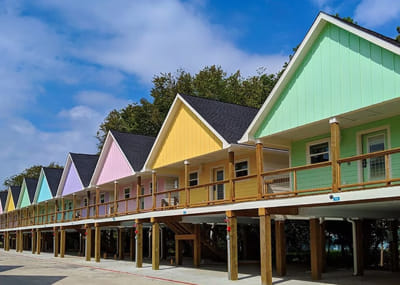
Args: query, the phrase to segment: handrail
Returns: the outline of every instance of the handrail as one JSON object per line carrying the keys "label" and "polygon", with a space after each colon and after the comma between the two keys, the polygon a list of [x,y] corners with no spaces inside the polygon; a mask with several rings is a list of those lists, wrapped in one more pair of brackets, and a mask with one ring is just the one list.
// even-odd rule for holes
{"label": "handrail", "polygon": [[357,155],[345,158],[338,159],[337,162],[340,163],[350,162],[358,160],[366,159],[371,158],[378,157],[391,154],[398,153],[400,152],[400,147],[399,147],[397,148],[396,148],[380,151]]}
{"label": "handrail", "polygon": [[308,164],[306,165],[293,167],[276,170],[268,171],[261,173],[261,176],[266,176],[284,173],[295,171],[306,170],[323,167],[329,166],[333,165],[331,161],[325,161],[327,162],[323,162],[312,164]]}

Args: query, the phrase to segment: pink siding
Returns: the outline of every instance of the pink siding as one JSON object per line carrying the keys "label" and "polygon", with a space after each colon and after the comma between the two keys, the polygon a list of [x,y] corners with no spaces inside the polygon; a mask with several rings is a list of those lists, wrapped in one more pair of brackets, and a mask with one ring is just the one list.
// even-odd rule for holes
{"label": "pink siding", "polygon": [[119,179],[125,177],[129,176],[133,174],[132,170],[129,164],[121,151],[115,141],[112,141],[111,145],[107,153],[103,164],[101,168],[100,174],[96,182],[97,185],[99,185]]}

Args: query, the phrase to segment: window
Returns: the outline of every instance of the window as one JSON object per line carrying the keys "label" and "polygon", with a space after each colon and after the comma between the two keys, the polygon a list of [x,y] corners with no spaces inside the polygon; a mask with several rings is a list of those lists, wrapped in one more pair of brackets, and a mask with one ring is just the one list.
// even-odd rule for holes
{"label": "window", "polygon": [[189,174],[189,186],[194,186],[198,185],[198,172],[193,172]]}
{"label": "window", "polygon": [[88,205],[88,199],[86,198],[84,198],[84,206],[87,207]]}
{"label": "window", "polygon": [[73,206],[71,200],[68,204],[68,209],[71,210],[72,210]]}
{"label": "window", "polygon": [[309,163],[313,164],[316,163],[322,162],[329,161],[329,144],[328,140],[323,142],[316,143],[314,144],[310,144],[308,149],[309,155]]}
{"label": "window", "polygon": [[248,174],[248,161],[243,161],[235,163],[235,175],[236,177],[240,177],[247,176]]}
{"label": "window", "polygon": [[154,193],[153,192],[153,184],[151,181],[149,186],[150,190],[150,194]]}
{"label": "window", "polygon": [[124,197],[125,199],[129,199],[130,197],[130,188],[125,188],[124,191]]}
{"label": "window", "polygon": [[[144,198],[140,198],[140,208],[143,209],[144,209],[145,205],[144,202]],[[145,188],[143,187],[141,187],[141,195],[144,195],[145,193]]]}
{"label": "window", "polygon": [[102,205],[105,201],[105,194],[101,194],[100,197],[100,202]]}

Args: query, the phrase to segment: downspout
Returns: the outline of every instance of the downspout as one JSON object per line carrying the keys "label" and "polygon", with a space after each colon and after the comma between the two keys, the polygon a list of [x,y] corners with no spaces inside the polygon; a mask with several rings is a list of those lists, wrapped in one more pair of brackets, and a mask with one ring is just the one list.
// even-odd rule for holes
{"label": "downspout", "polygon": [[356,231],[356,224],[354,220],[348,218],[347,221],[351,223],[352,225],[352,230],[353,248],[353,274],[355,277],[358,273],[357,254],[358,256],[357,248]]}

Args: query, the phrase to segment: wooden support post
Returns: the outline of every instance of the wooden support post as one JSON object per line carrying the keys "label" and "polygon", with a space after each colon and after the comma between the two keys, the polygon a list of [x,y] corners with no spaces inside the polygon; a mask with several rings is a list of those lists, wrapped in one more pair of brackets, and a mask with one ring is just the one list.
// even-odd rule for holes
{"label": "wooden support post", "polygon": [[99,187],[96,187],[96,196],[95,211],[95,218],[98,218],[99,214],[99,210],[100,196],[100,191]]}
{"label": "wooden support post", "polygon": [[53,243],[54,257],[58,257],[59,251],[59,235],[58,228],[56,227],[54,227],[53,236],[54,234],[53,239],[54,242]]}
{"label": "wooden support post", "polygon": [[57,198],[55,198],[54,203],[54,222],[57,222],[58,220],[58,202]]}
{"label": "wooden support post", "polygon": [[91,261],[91,257],[92,241],[92,230],[90,226],[91,225],[86,225],[85,228],[86,229],[85,234],[86,239],[85,244],[85,260],[87,261]]}
{"label": "wooden support post", "polygon": [[184,162],[184,179],[185,197],[185,208],[189,207],[190,202],[189,183],[189,163],[186,159]]}
{"label": "wooden support post", "polygon": [[38,228],[36,231],[37,235],[36,241],[37,245],[36,254],[40,254],[41,253],[41,249],[42,237],[41,232]]}
{"label": "wooden support post", "polygon": [[49,222],[48,219],[49,212],[48,201],[46,201],[45,204],[45,217],[43,218],[44,220],[44,224],[47,224]]}
{"label": "wooden support post", "polygon": [[141,176],[139,176],[137,177],[136,192],[136,208],[137,212],[140,212],[140,200],[139,196],[141,195]]}
{"label": "wooden support post", "polygon": [[181,243],[182,241],[178,239],[175,238],[175,264],[178,265],[182,265],[182,256],[181,252],[182,254]]}
{"label": "wooden support post", "polygon": [[153,169],[152,174],[152,205],[152,210],[155,210],[157,206],[156,203],[157,184],[157,176],[155,171]]}
{"label": "wooden support post", "polygon": [[76,215],[77,201],[76,195],[74,192],[73,197],[73,209],[72,216],[72,220],[76,220],[76,216],[78,215]]}
{"label": "wooden support post", "polygon": [[285,276],[286,274],[286,245],[285,226],[285,222],[282,220],[275,220],[275,234],[276,256],[276,271],[279,277],[280,276]]}
{"label": "wooden support post", "polygon": [[129,234],[130,250],[130,256],[129,258],[132,262],[134,259],[134,251],[135,247],[134,242],[134,232],[133,228],[131,228]]}
{"label": "wooden support post", "polygon": [[158,221],[157,221],[153,218],[151,218],[152,226],[152,269],[155,270],[159,270],[160,256],[159,247],[160,249],[160,230]]}
{"label": "wooden support post", "polygon": [[321,278],[321,264],[320,260],[321,256],[320,233],[320,222],[318,218],[313,218],[309,220],[310,228],[310,243],[311,265],[311,271],[312,279],[315,280],[320,280]]}
{"label": "wooden support post", "polygon": [[63,258],[64,258],[66,247],[66,233],[65,228],[61,227],[60,232],[60,257]]}
{"label": "wooden support post", "polygon": [[256,146],[256,165],[257,183],[257,187],[258,199],[261,199],[263,196],[264,181],[262,176],[263,170],[264,172],[263,161],[263,144],[261,143],[257,143]]}
{"label": "wooden support post", "polygon": [[235,201],[235,194],[234,183],[233,178],[235,177],[234,160],[234,153],[233,151],[229,151],[228,154],[228,176],[230,191],[230,198],[232,202]]}
{"label": "wooden support post", "polygon": [[260,238],[260,255],[261,277],[261,285],[272,285],[272,256],[271,249],[272,245],[271,240],[271,219],[270,215],[265,208],[259,208]]}
{"label": "wooden support post", "polygon": [[114,181],[114,195],[113,208],[114,208],[113,212],[113,216],[116,216],[117,214],[118,203],[117,205],[118,198],[118,182],[116,181]]}
{"label": "wooden support post", "polygon": [[86,199],[87,203],[86,210],[86,218],[88,219],[90,216],[90,202],[91,204],[90,200],[91,196],[90,195],[90,191],[87,191],[86,194],[87,194],[86,197],[87,201]]}
{"label": "wooden support post", "polygon": [[10,233],[6,232],[4,234],[4,251],[8,251],[9,241],[9,234]]}
{"label": "wooden support post", "polygon": [[331,140],[331,147],[330,145],[331,150],[332,172],[332,191],[336,193],[339,189],[339,185],[341,184],[340,173],[340,166],[337,161],[340,157],[340,130],[338,121],[334,118],[330,120]]}
{"label": "wooden support post", "polygon": [[36,234],[34,230],[32,228],[31,233],[31,246],[32,254],[35,254],[36,250]]}
{"label": "wooden support post", "polygon": [[323,222],[320,222],[320,242],[321,250],[320,254],[321,254],[320,260],[321,266],[320,264],[321,270],[321,272],[324,273],[326,272],[326,242],[325,225],[325,221],[321,221]]}
{"label": "wooden support post", "polygon": [[353,247],[354,269],[354,275],[358,276],[362,276],[364,272],[364,259],[363,252],[364,248],[363,243],[363,236],[362,221],[360,220],[356,220],[352,222],[353,230]]}
{"label": "wooden support post", "polygon": [[135,232],[136,246],[136,257],[135,259],[137,268],[141,268],[142,267],[143,259],[143,226],[140,220],[136,220],[136,228]]}
{"label": "wooden support post", "polygon": [[95,260],[96,262],[100,262],[101,248],[101,229],[99,225],[97,224],[95,224]]}
{"label": "wooden support post", "polygon": [[237,229],[237,218],[234,212],[232,211],[227,211],[226,214],[228,221],[227,228],[228,244],[227,248],[228,252],[228,279],[231,280],[238,280],[238,262]]}
{"label": "wooden support post", "polygon": [[397,220],[394,220],[390,222],[391,240],[390,244],[391,260],[391,268],[392,272],[396,272],[399,271],[399,259],[398,240],[398,224],[399,224]]}
{"label": "wooden support post", "polygon": [[61,198],[61,222],[64,222],[65,216],[65,211],[64,213],[65,209],[65,202],[64,198]]}
{"label": "wooden support post", "polygon": [[124,258],[123,253],[123,249],[124,241],[123,243],[124,230],[123,228],[119,228],[118,231],[118,258],[119,260],[123,260]]}
{"label": "wooden support post", "polygon": [[194,224],[194,233],[196,237],[194,241],[193,242],[193,263],[195,267],[199,267],[200,266],[201,256],[201,239],[200,241],[201,235],[200,224]]}
{"label": "wooden support post", "polygon": [[16,234],[16,249],[15,247],[16,252],[19,252],[19,244],[20,240],[19,236],[19,232],[17,229]]}

